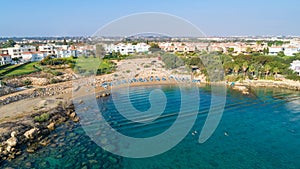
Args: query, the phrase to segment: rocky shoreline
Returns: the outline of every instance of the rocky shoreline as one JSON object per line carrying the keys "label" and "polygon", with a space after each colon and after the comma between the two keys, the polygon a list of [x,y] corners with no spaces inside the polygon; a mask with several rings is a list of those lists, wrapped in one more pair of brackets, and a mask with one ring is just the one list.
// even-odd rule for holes
{"label": "rocky shoreline", "polygon": [[280,81],[266,80],[247,80],[249,81],[245,81],[236,83],[236,84],[241,85],[252,87],[264,87],[277,88],[281,88],[293,90],[299,91],[300,89],[300,83],[299,81],[287,80]]}
{"label": "rocky shoreline", "polygon": [[296,91],[300,91],[300,83],[299,81],[285,80],[281,81],[265,80],[245,80],[247,81],[243,81],[234,83],[227,83],[227,85],[231,87],[234,90],[240,91],[243,95],[249,95],[251,90],[251,88],[278,88],[292,90]]}
{"label": "rocky shoreline", "polygon": [[65,102],[61,102],[54,108],[47,110],[41,110],[17,120],[3,123],[0,124],[0,164],[8,160],[9,161],[15,158],[25,152],[30,153],[34,153],[38,149],[49,144],[50,140],[48,137],[51,132],[57,127],[61,124],[68,121],[79,122],[79,118],[76,114],[74,110],[74,106],[72,102],[66,101]]}

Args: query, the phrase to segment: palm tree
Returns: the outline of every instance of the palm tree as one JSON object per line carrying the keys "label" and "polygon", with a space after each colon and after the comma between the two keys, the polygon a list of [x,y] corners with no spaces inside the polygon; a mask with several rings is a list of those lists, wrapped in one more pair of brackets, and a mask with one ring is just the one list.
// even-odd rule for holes
{"label": "palm tree", "polygon": [[246,62],[244,62],[242,66],[244,72],[244,76],[246,76],[246,71],[248,68],[248,63]]}
{"label": "palm tree", "polygon": [[252,52],[252,48],[250,47],[248,47],[247,46],[246,51],[248,54]]}
{"label": "palm tree", "polygon": [[253,65],[250,65],[249,70],[249,72],[253,73],[252,74],[252,76],[254,76],[255,68]]}
{"label": "palm tree", "polygon": [[238,74],[240,67],[240,66],[236,64],[234,67],[234,71],[238,76]]}
{"label": "palm tree", "polygon": [[261,77],[262,71],[257,72],[259,73],[259,79],[261,79]]}
{"label": "palm tree", "polygon": [[275,78],[277,78],[277,73],[278,75],[279,71],[278,67],[275,67],[273,70],[273,71],[275,74]]}
{"label": "palm tree", "polygon": [[265,65],[264,69],[266,76],[267,77],[270,72],[271,68],[269,65]]}

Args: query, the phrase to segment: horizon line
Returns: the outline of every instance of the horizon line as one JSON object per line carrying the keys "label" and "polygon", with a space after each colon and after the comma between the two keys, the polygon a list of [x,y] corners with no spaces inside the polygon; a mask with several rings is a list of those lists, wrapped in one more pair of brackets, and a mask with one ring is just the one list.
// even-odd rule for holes
{"label": "horizon line", "polygon": [[[214,38],[235,38],[252,37],[261,37],[265,38],[272,37],[299,37],[300,39],[300,35],[226,35],[222,36],[218,35],[210,35],[212,36],[200,37],[181,36],[175,37],[176,36],[172,37],[164,36],[161,37],[176,38]],[[60,35],[62,36],[56,35],[51,35],[41,36],[35,35],[33,36],[0,36],[0,39],[15,38],[88,38],[97,37],[95,36],[75,35]],[[144,37],[142,36],[101,36],[99,37],[106,38],[120,38],[137,37]],[[152,37],[150,36],[152,35],[148,36],[149,37]]]}

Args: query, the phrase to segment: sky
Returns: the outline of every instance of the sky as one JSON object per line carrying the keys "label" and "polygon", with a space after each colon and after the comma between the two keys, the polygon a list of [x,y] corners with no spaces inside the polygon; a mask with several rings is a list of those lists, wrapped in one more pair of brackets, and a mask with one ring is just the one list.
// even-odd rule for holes
{"label": "sky", "polygon": [[181,17],[194,24],[208,36],[278,36],[282,35],[287,36],[300,36],[300,0],[146,0],[48,0],[1,0],[0,3],[1,8],[0,13],[1,18],[0,31],[0,37],[17,37],[40,36],[91,36],[100,28],[114,20],[129,15],[136,13],[149,12],[161,12]]}

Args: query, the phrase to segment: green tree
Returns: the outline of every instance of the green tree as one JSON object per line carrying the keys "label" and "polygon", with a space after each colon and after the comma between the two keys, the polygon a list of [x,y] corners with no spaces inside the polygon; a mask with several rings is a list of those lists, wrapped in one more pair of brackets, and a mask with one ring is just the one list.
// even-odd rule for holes
{"label": "green tree", "polygon": [[2,48],[6,48],[13,47],[17,44],[16,43],[14,40],[10,39],[6,41],[2,46]]}
{"label": "green tree", "polygon": [[67,45],[67,42],[65,38],[63,41],[63,45]]}
{"label": "green tree", "polygon": [[267,43],[269,48],[270,47],[275,43],[271,41],[270,41]]}
{"label": "green tree", "polygon": [[201,59],[198,57],[193,57],[186,62],[190,65],[196,66],[200,66],[201,62]]}
{"label": "green tree", "polygon": [[184,64],[183,60],[178,57],[178,56],[171,54],[167,54],[162,56],[162,60],[165,64],[166,68],[171,69],[173,69],[184,65]]}
{"label": "green tree", "polygon": [[252,75],[253,77],[254,75],[255,69],[256,68],[252,65],[249,66],[249,71]]}
{"label": "green tree", "polygon": [[233,53],[234,52],[234,48],[228,48],[227,51],[229,53]]}
{"label": "green tree", "polygon": [[227,63],[223,64],[224,65],[225,73],[228,74],[232,72],[234,68],[235,65],[234,62],[225,62]]}
{"label": "green tree", "polygon": [[262,41],[256,41],[256,43],[258,46],[262,44]]}
{"label": "green tree", "polygon": [[252,48],[251,47],[247,47],[246,50],[247,53],[252,53]]}
{"label": "green tree", "polygon": [[246,76],[246,72],[248,68],[248,63],[246,62],[244,62],[242,66],[242,68],[244,72],[244,76]]}
{"label": "green tree", "polygon": [[279,51],[281,52],[278,52],[277,56],[282,57],[286,56],[285,55],[283,51]]}
{"label": "green tree", "polygon": [[236,64],[234,67],[234,71],[238,76],[238,74],[240,67],[240,66]]}
{"label": "green tree", "polygon": [[162,49],[160,49],[158,44],[156,43],[151,43],[150,46],[149,51],[154,52],[160,51]]}
{"label": "green tree", "polygon": [[275,76],[277,79],[277,75],[279,72],[279,68],[277,67],[276,66],[273,70],[274,74],[275,72]]}
{"label": "green tree", "polygon": [[267,64],[268,65],[265,65],[264,69],[266,76],[267,77],[270,72],[271,68],[271,66]]}
{"label": "green tree", "polygon": [[263,51],[264,56],[265,55],[269,53],[269,48],[264,48]]}
{"label": "green tree", "polygon": [[23,81],[23,84],[27,86],[25,87],[27,87],[32,84],[32,81],[29,79],[27,79]]}

